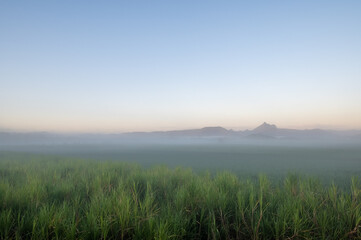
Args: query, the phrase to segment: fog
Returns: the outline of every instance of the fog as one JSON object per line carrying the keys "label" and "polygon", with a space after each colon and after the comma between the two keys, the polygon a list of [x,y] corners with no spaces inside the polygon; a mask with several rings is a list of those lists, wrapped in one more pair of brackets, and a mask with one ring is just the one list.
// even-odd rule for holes
{"label": "fog", "polygon": [[1,133],[0,154],[25,154],[23,158],[27,158],[29,154],[75,158],[131,162],[148,168],[158,165],[164,165],[172,168],[179,167],[191,168],[195,171],[200,172],[208,171],[215,173],[224,170],[231,171],[242,177],[257,177],[261,172],[278,179],[290,173],[302,174],[316,177],[320,179],[332,179],[342,184],[348,181],[350,175],[357,175],[361,170],[361,142],[357,131],[348,131],[302,130],[279,129],[272,125],[264,124],[252,130],[238,132],[217,127],[179,131],[117,134],[62,134],[40,133]]}

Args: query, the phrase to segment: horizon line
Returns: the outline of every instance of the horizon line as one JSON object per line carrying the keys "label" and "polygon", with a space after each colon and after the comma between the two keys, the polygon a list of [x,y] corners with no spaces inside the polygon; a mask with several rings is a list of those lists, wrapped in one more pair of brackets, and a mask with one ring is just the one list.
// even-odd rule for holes
{"label": "horizon line", "polygon": [[278,129],[304,130],[313,130],[336,131],[361,131],[361,128],[332,127],[321,127],[315,123],[315,125],[320,127],[279,127],[275,124],[266,122],[264,122],[254,127],[224,127],[220,125],[213,125],[201,127],[183,128],[175,128],[164,130],[166,129],[150,130],[130,130],[126,131],[110,130],[106,131],[102,130],[97,131],[91,130],[83,130],[85,131],[79,130],[70,131],[64,130],[36,130],[14,129],[8,128],[4,128],[0,127],[0,132],[5,133],[43,133],[64,134],[117,134],[138,133],[142,133],[163,132],[180,131],[193,130],[197,130],[207,128],[222,128],[231,131],[241,132],[246,131],[251,131],[265,124],[270,126],[274,126]]}

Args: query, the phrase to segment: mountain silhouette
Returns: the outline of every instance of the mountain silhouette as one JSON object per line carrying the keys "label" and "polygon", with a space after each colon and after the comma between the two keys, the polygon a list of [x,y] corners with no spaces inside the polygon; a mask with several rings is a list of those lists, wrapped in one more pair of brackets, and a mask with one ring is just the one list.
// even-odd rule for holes
{"label": "mountain silhouette", "polygon": [[271,141],[279,139],[319,140],[321,141],[336,140],[342,141],[347,140],[359,142],[361,139],[361,130],[348,130],[344,131],[313,129],[303,129],[305,130],[280,128],[275,125],[265,122],[252,130],[239,131],[229,130],[220,126],[181,130],[165,131],[116,133],[110,134],[103,133],[95,134],[90,133],[72,134],[61,134],[42,132],[32,132],[28,133],[20,132],[0,131],[0,145],[21,145],[44,144],[48,145],[57,144],[120,144],[130,142],[134,143],[149,142],[170,142],[168,141],[190,142],[194,141],[199,142],[207,142],[211,141],[226,142],[232,142],[252,140],[267,140]]}
{"label": "mountain silhouette", "polygon": [[278,130],[277,126],[273,124],[269,124],[265,122],[251,131],[253,132],[251,133],[256,134],[273,133],[274,133]]}

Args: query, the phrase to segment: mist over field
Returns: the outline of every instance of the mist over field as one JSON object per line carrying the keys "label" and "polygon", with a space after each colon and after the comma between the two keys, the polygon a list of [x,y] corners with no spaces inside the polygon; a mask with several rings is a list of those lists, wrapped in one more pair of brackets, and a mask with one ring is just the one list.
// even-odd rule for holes
{"label": "mist over field", "polygon": [[141,164],[142,166],[149,167],[160,164],[170,167],[190,167],[198,171],[208,170],[214,172],[225,170],[231,171],[240,175],[255,176],[261,173],[276,176],[284,176],[291,172],[321,177],[331,177],[335,179],[353,174],[357,175],[361,168],[361,131],[353,130],[342,131],[314,129],[300,130],[279,128],[275,125],[264,123],[253,129],[241,131],[228,130],[221,127],[207,127],[198,129],[156,132],[131,132],[120,134],[69,134],[35,133],[0,133],[0,150],[3,151],[85,158],[103,160],[123,161]]}
{"label": "mist over field", "polygon": [[322,179],[323,183],[330,184],[329,179],[342,185],[349,180],[350,176],[359,175],[361,168],[361,145],[360,130],[342,130],[344,131],[314,129],[300,130],[279,128],[273,124],[264,123],[253,129],[241,131],[228,130],[221,127],[207,127],[199,129],[156,132],[131,132],[120,134],[69,134],[35,133],[0,133],[0,150],[8,154],[12,152],[21,153],[23,157],[28,153],[34,155],[38,154],[63,157],[71,157],[104,161],[108,160],[135,163],[147,168],[160,165],[172,168],[180,167],[191,168],[197,172],[209,171],[214,174],[220,171],[229,171],[244,177],[256,177],[261,173],[273,178],[284,177],[291,173]]}

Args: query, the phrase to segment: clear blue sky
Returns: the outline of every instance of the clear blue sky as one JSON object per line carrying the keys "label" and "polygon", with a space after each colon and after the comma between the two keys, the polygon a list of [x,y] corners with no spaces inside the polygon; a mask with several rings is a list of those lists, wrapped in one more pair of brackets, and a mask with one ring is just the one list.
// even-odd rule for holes
{"label": "clear blue sky", "polygon": [[315,127],[332,128],[361,128],[361,1],[143,1],[8,1],[0,1],[0,128],[21,130],[117,132],[140,130],[160,130],[220,126],[238,129],[253,127],[265,121],[284,127],[307,128]]}

